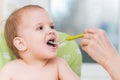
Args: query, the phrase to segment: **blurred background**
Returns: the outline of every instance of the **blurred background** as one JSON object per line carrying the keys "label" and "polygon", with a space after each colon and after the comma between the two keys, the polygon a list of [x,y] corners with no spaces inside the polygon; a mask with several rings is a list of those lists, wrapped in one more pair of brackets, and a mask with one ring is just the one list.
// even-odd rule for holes
{"label": "blurred background", "polygon": [[[90,27],[96,27],[105,30],[109,38],[118,52],[120,52],[120,31],[120,25],[119,27],[120,21],[120,4],[119,0],[0,0],[0,27],[3,28],[4,26],[2,24],[10,14],[11,12],[20,7],[29,4],[36,4],[44,7],[49,13],[55,22],[56,30],[67,33],[68,34],[73,35],[77,34],[82,33],[85,28]],[[111,80],[107,72],[98,64],[93,60],[80,48],[82,53],[83,59],[82,71],[81,80]],[[76,40],[79,46],[80,39]]]}

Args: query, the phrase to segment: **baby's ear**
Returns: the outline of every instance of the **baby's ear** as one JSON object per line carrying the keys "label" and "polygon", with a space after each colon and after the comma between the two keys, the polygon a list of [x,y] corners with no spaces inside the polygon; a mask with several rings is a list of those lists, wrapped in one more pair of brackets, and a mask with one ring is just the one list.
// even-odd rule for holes
{"label": "baby's ear", "polygon": [[20,51],[25,51],[27,48],[26,44],[23,38],[19,37],[15,37],[13,41],[14,46]]}

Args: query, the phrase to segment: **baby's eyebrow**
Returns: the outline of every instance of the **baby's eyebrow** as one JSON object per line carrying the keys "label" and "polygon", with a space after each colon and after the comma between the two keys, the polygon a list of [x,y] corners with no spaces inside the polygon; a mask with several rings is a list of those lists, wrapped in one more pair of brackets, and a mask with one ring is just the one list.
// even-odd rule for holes
{"label": "baby's eyebrow", "polygon": [[33,28],[35,28],[39,25],[42,25],[42,23],[40,22],[35,24],[34,23]]}
{"label": "baby's eyebrow", "polygon": [[50,25],[54,25],[53,21],[52,23],[51,21]]}

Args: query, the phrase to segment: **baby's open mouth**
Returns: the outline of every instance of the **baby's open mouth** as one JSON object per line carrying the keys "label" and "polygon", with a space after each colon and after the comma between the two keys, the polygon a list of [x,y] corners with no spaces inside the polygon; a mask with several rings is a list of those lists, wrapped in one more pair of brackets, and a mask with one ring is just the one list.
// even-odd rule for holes
{"label": "baby's open mouth", "polygon": [[54,43],[56,43],[55,39],[51,39],[47,41],[47,45],[54,47],[56,47],[58,45]]}

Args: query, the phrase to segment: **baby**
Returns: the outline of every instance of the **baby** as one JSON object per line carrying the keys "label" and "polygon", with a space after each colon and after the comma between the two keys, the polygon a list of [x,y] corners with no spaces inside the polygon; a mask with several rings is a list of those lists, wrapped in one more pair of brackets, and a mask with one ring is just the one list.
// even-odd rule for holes
{"label": "baby", "polygon": [[45,9],[39,6],[35,5],[29,5],[21,8],[12,13],[7,20],[5,26],[5,37],[8,45],[13,52],[17,57],[17,59],[10,62],[6,64],[3,68],[0,73],[0,80],[79,80],[79,77],[75,74],[64,60],[57,57],[56,58],[56,54],[58,46],[57,44],[53,44],[50,42],[57,42],[58,40],[58,36],[54,28],[54,24],[52,20],[49,15]]}

